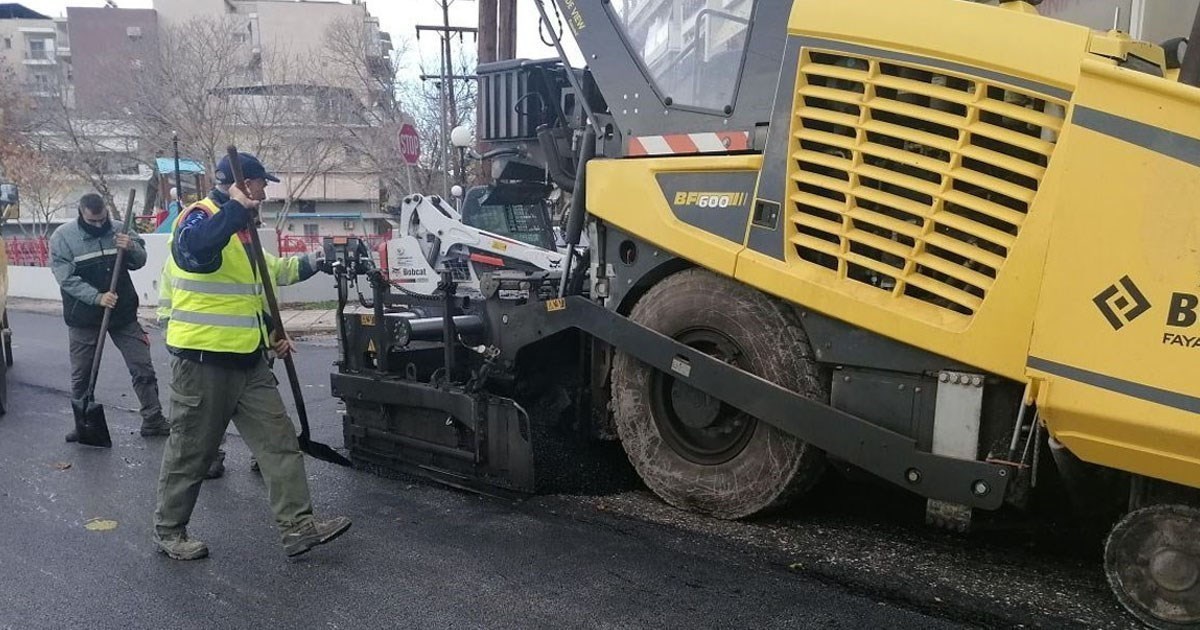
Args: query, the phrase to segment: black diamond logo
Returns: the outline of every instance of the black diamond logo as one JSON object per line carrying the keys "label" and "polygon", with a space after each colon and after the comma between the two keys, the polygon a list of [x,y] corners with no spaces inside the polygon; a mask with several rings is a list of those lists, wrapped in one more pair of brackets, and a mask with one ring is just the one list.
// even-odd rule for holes
{"label": "black diamond logo", "polygon": [[1115,330],[1119,330],[1150,309],[1151,305],[1144,295],[1128,276],[1124,276],[1115,284],[1104,289],[1101,293],[1094,297],[1093,301],[1107,321]]}

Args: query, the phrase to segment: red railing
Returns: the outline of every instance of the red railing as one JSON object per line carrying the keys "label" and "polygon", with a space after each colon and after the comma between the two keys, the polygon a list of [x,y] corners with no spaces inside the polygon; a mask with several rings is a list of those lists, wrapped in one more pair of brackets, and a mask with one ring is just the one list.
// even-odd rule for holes
{"label": "red railing", "polygon": [[[319,251],[323,248],[324,236],[307,236],[285,235],[280,234],[279,239],[279,252],[281,256],[287,256]],[[357,235],[348,235],[366,241],[372,252],[389,238],[385,235],[371,235],[367,236]]]}
{"label": "red railing", "polygon": [[9,266],[36,266],[45,267],[49,266],[49,239],[45,237],[14,237],[5,239],[5,243]]}
{"label": "red railing", "polygon": [[[10,237],[5,239],[9,266],[37,266],[46,267],[50,265],[49,244],[49,237]],[[279,235],[279,251],[282,256],[298,255],[321,250],[324,236],[305,236]],[[365,240],[372,251],[389,238],[385,235],[358,236],[356,237]]]}

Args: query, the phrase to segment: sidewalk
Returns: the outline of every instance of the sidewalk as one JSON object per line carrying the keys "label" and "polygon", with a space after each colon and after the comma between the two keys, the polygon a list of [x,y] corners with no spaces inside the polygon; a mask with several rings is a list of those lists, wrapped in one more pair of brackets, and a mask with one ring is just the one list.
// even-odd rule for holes
{"label": "sidewalk", "polygon": [[[286,329],[292,337],[302,337],[336,333],[336,310],[332,309],[308,310],[284,309],[281,314]],[[61,316],[62,306],[60,301],[9,297],[7,304],[9,310]],[[154,306],[142,306],[139,310],[139,319],[144,326],[158,328]]]}

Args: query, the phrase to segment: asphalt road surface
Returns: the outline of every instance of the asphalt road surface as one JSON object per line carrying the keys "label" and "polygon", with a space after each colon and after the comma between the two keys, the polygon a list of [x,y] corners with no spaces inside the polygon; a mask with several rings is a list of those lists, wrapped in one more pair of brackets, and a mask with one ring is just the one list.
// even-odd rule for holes
{"label": "asphalt road surface", "polygon": [[[1116,609],[1090,552],[1058,549],[1060,535],[1029,541],[1003,533],[965,539],[920,527],[920,504],[904,494],[855,481],[831,481],[803,510],[774,519],[744,523],[721,522],[672,510],[638,488],[597,496],[545,496],[514,504],[411,480],[383,478],[309,459],[307,467],[318,515],[347,514],[355,524],[343,538],[295,560],[284,559],[259,477],[249,470],[249,452],[231,428],[226,477],[205,484],[189,531],[211,547],[210,559],[181,564],[157,553],[149,540],[163,438],[141,439],[129,377],[115,349],[106,351],[96,397],[106,408],[115,446],[109,451],[63,443],[71,424],[66,329],[59,317],[11,312],[16,362],[8,375],[9,413],[0,418],[0,629],[87,628],[784,628],[1129,627],[1129,621]],[[320,341],[301,344],[298,362],[316,440],[342,446],[337,401],[329,396],[329,373],[336,349]],[[164,401],[170,366],[159,335],[150,331]]]}

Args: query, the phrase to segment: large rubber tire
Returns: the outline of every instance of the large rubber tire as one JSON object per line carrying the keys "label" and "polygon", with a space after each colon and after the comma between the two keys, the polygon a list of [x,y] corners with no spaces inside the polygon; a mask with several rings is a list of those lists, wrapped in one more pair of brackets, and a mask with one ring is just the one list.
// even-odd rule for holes
{"label": "large rubber tire", "polygon": [[1106,575],[1114,594],[1123,607],[1149,627],[1165,630],[1200,629],[1200,508],[1176,504],[1160,504],[1130,512],[1114,527],[1105,543],[1104,555]]}
{"label": "large rubber tire", "polygon": [[[612,397],[615,425],[623,446],[636,471],[651,490],[672,506],[727,519],[742,518],[780,508],[812,487],[826,468],[824,452],[759,420],[741,414],[748,428],[737,451],[727,461],[701,462],[696,455],[689,456],[664,422],[663,404],[656,403],[656,391],[675,386],[672,378],[620,351],[613,360]],[[631,320],[680,341],[702,334],[727,339],[737,351],[731,362],[741,368],[816,400],[828,400],[828,390],[812,357],[808,341],[792,309],[740,283],[698,268],[671,275],[650,289],[633,307]],[[740,413],[722,404],[720,414]]]}

